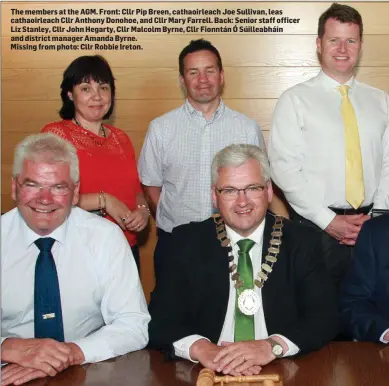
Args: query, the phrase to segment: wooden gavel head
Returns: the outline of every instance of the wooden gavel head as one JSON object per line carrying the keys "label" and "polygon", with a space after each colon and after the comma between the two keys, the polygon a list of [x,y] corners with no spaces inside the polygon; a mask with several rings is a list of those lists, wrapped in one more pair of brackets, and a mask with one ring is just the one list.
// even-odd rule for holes
{"label": "wooden gavel head", "polygon": [[248,376],[239,376],[235,377],[231,376],[215,376],[215,372],[210,369],[205,368],[200,371],[196,384],[196,386],[212,386],[216,383],[222,382],[225,383],[238,382],[236,383],[251,382],[262,382],[264,386],[274,386],[275,382],[279,385],[283,385],[279,374],[264,374]]}
{"label": "wooden gavel head", "polygon": [[196,386],[213,386],[214,384],[215,373],[213,370],[206,368],[205,368],[201,370],[196,383]]}

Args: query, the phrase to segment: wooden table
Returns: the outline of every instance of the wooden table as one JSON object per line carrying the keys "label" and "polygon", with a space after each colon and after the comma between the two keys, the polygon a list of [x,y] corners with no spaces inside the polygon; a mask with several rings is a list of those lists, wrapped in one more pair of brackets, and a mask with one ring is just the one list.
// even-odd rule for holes
{"label": "wooden table", "polygon": [[[282,375],[284,382],[284,386],[389,386],[389,346],[379,344],[356,342],[333,342],[317,352],[312,353],[293,359],[280,359],[266,366],[262,371],[268,373],[278,373]],[[174,386],[195,385],[198,373],[201,367],[188,361],[173,361],[165,362],[162,354],[153,350],[142,350],[111,360],[95,364],[73,367],[66,370],[55,377],[29,382],[29,386],[144,386]]]}

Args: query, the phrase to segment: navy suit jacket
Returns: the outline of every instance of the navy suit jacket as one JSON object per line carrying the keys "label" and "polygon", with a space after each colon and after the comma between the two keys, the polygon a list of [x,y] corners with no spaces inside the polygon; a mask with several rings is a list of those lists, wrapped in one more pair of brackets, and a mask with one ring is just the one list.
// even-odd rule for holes
{"label": "navy suit jacket", "polygon": [[348,331],[352,337],[358,340],[371,341],[379,341],[381,336],[385,330],[389,328],[389,215],[383,215],[379,217],[368,221],[363,226],[354,249],[354,255],[349,272],[342,286],[341,295],[341,305],[342,317]]}

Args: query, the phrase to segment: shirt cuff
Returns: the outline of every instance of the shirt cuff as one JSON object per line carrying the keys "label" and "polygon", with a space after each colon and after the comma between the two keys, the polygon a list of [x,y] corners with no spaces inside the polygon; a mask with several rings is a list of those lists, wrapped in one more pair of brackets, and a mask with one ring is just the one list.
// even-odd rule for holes
{"label": "shirt cuff", "polygon": [[108,344],[102,339],[93,339],[91,335],[87,337],[72,341],[71,343],[74,343],[79,346],[83,353],[86,360],[81,364],[90,363],[94,363],[108,359],[114,357],[115,355],[111,350]]}
{"label": "shirt cuff", "polygon": [[336,215],[331,209],[327,208],[323,208],[316,214],[315,214],[311,220],[313,222],[319,227],[324,231],[327,227],[335,217]]}
{"label": "shirt cuff", "polygon": [[194,363],[198,363],[198,361],[193,360],[190,356],[190,347],[197,341],[201,339],[205,339],[209,341],[211,341],[209,339],[204,337],[200,335],[191,335],[174,342],[173,345],[176,357],[177,356],[191,361]]}
{"label": "shirt cuff", "polygon": [[275,334],[274,334],[269,337],[278,337],[284,340],[286,343],[288,347],[288,349],[283,355],[283,357],[293,356],[297,354],[300,350],[298,346],[294,344],[294,343],[284,336],[283,335]]}
{"label": "shirt cuff", "polygon": [[389,328],[383,332],[380,338],[380,342],[387,344],[389,343],[389,341],[384,339],[385,334],[389,332]]}

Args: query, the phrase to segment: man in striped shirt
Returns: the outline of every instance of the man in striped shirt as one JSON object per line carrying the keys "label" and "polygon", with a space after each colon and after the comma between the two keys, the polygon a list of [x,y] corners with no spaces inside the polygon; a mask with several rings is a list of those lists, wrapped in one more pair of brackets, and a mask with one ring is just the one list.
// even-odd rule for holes
{"label": "man in striped shirt", "polygon": [[158,230],[158,241],[154,256],[155,271],[157,280],[167,254],[167,247],[172,229],[179,225],[208,218],[212,213],[210,165],[214,156],[219,150],[233,143],[243,143],[256,145],[264,149],[265,145],[262,133],[255,121],[240,113],[231,109],[224,104],[221,95],[224,83],[224,74],[221,57],[217,49],[208,41],[201,39],[190,42],[179,55],[179,76],[181,84],[185,90],[187,98],[183,105],[151,121],[139,161],[139,175],[150,202],[155,211]]}

